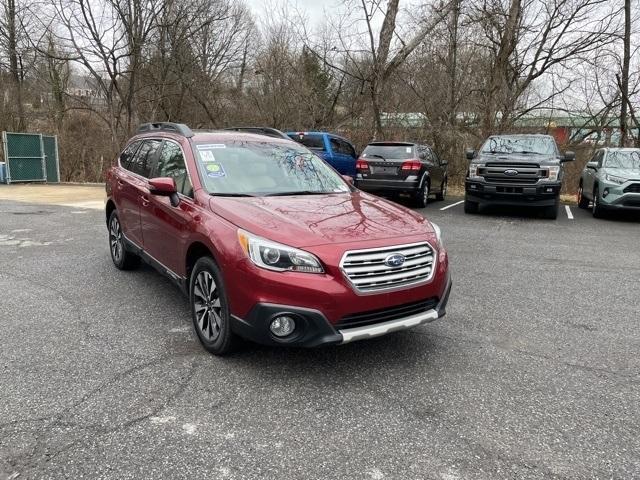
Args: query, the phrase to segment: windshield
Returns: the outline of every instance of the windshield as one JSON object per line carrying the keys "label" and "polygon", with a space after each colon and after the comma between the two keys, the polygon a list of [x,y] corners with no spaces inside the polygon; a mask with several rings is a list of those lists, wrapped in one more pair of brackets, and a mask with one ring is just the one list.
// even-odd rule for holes
{"label": "windshield", "polygon": [[413,152],[413,145],[409,144],[388,144],[390,145],[373,144],[366,147],[361,156],[363,158],[371,157],[375,158],[394,159],[401,159],[401,160],[414,158],[415,156]]}
{"label": "windshield", "polygon": [[609,151],[606,158],[605,167],[608,168],[621,169],[640,170],[640,151]]}
{"label": "windshield", "polygon": [[551,155],[556,155],[557,151],[554,140],[548,137],[526,136],[495,136],[488,139],[482,147],[481,152],[487,154],[504,153],[509,154],[513,153],[528,154]]}
{"label": "windshield", "polygon": [[321,159],[302,146],[291,143],[243,141],[218,143],[196,143],[194,148],[200,173],[206,190],[213,195],[246,196],[281,195],[335,193],[350,192],[350,188],[342,178]]}

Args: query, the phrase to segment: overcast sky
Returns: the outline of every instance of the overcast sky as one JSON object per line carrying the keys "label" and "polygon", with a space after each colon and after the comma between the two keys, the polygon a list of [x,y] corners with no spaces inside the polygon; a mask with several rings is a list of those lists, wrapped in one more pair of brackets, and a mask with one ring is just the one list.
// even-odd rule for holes
{"label": "overcast sky", "polygon": [[[341,2],[334,0],[291,0],[284,3],[298,6],[296,7],[306,15],[311,23],[314,23],[314,18],[322,18],[324,14],[324,9],[330,10],[336,7],[336,4]],[[274,2],[277,4],[284,0],[272,0],[268,1],[262,0],[243,0],[255,13],[258,19],[267,6]]]}

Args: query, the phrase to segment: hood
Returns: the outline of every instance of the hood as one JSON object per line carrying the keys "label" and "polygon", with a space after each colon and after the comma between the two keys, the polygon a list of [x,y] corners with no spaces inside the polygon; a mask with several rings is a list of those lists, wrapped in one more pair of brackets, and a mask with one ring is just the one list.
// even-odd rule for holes
{"label": "hood", "polygon": [[513,163],[529,163],[541,165],[560,165],[560,160],[557,156],[551,155],[545,155],[529,154],[525,155],[516,153],[510,154],[491,154],[481,153],[472,162],[485,163],[504,163],[508,164]]}
{"label": "hood", "polygon": [[210,208],[217,214],[241,228],[260,236],[295,247],[308,247],[332,243],[341,243],[387,239],[432,233],[433,229],[428,221],[420,215],[410,210],[377,197],[359,191],[347,194],[306,195],[259,197],[211,197]]}
{"label": "hood", "polygon": [[640,180],[640,171],[635,169],[608,168],[603,168],[603,173],[627,179],[628,180]]}

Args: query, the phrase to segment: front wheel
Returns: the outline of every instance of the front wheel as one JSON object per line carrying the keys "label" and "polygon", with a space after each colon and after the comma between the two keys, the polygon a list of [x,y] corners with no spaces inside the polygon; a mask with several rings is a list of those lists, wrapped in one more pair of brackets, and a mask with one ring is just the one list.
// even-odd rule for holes
{"label": "front wheel", "polygon": [[224,355],[234,350],[238,342],[238,337],[231,331],[229,306],[221,273],[213,259],[209,257],[202,257],[196,263],[192,271],[190,279],[190,300],[192,311],[192,319],[195,330],[202,344],[207,351],[216,355]]}
{"label": "front wheel", "polygon": [[544,208],[543,213],[544,218],[550,219],[552,220],[556,220],[558,216],[559,204],[559,202],[556,202],[555,205],[546,207]]}
{"label": "front wheel", "polygon": [[578,193],[578,207],[581,209],[588,209],[589,205],[589,200],[584,197],[582,182],[579,186]]}
{"label": "front wheel", "polygon": [[448,180],[445,178],[441,186],[441,191],[437,194],[436,195],[436,199],[439,201],[444,201],[447,193],[448,184]]}
{"label": "front wheel", "polygon": [[599,188],[594,186],[593,194],[592,209],[592,213],[593,217],[598,218],[602,218],[604,215],[604,209],[601,205],[599,196]]}
{"label": "front wheel", "polygon": [[467,214],[477,214],[479,210],[479,203],[477,202],[470,201],[465,199],[464,204],[464,212]]}
{"label": "front wheel", "polygon": [[425,208],[428,203],[428,198],[430,193],[429,190],[429,184],[425,181],[422,187],[416,192],[415,199],[415,204],[417,208]]}
{"label": "front wheel", "polygon": [[125,245],[123,232],[117,212],[115,210],[110,214],[109,225],[109,242],[111,257],[114,264],[119,270],[129,270],[138,267],[140,263],[140,257],[127,250]]}

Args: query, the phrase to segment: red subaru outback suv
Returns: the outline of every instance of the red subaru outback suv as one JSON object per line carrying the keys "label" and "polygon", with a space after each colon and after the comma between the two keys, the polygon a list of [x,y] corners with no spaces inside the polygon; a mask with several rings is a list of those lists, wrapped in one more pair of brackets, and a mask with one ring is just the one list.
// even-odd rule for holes
{"label": "red subaru outback suv", "polygon": [[413,211],[358,190],[305,147],[292,141],[239,132],[193,132],[183,124],[158,123],[142,125],[107,173],[106,186],[107,195],[106,214],[112,260],[119,269],[134,268],[142,258],[176,282],[189,296],[194,327],[205,349],[217,355],[230,351],[238,337],[269,345],[311,346],[346,343],[413,327],[443,317],[451,286],[447,254],[442,244],[438,227]]}

